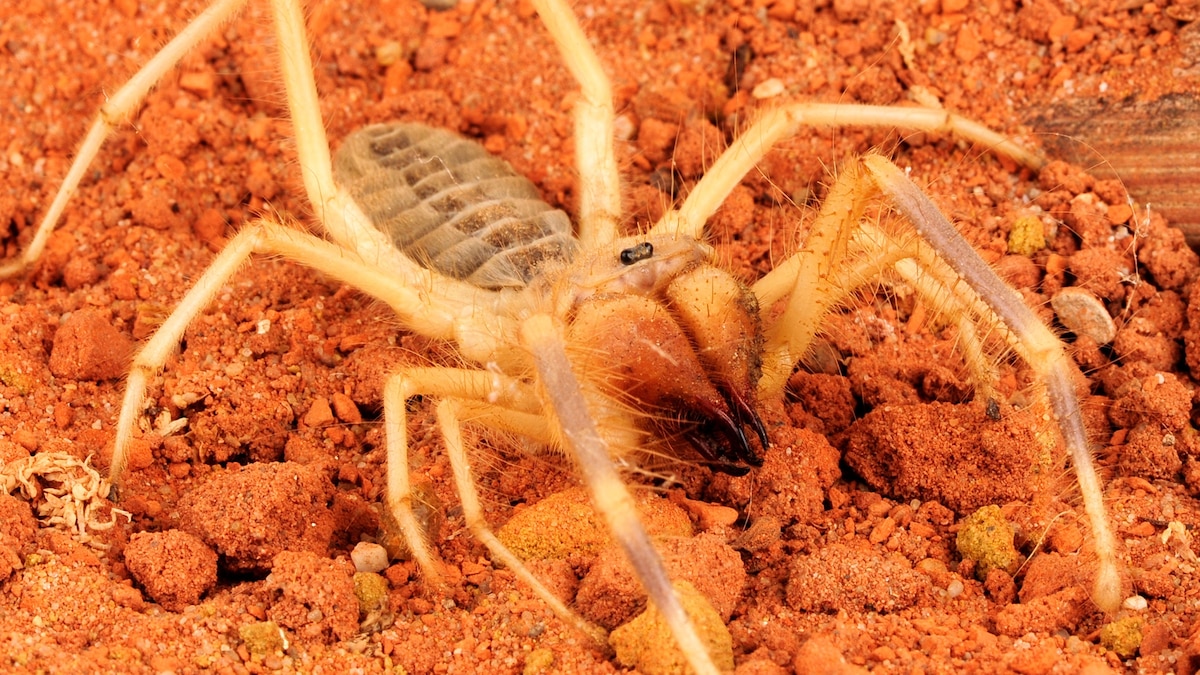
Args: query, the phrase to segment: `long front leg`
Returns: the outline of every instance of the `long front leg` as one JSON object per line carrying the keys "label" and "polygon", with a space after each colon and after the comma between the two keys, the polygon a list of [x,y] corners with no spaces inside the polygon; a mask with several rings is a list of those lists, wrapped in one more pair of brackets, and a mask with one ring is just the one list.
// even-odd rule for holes
{"label": "long front leg", "polygon": [[927,108],[908,108],[851,104],[799,103],[766,110],[746,131],[736,138],[691,191],[681,207],[667,213],[650,231],[656,234],[670,232],[701,238],[707,221],[733,190],[773,147],[805,127],[893,127],[934,132],[948,132],[982,146],[999,155],[1006,156],[1024,166],[1036,169],[1046,164],[1044,159],[1002,135],[980,124],[941,109]]}
{"label": "long front leg", "polygon": [[0,266],[0,280],[19,274],[40,257],[66,206],[77,190],[80,182],[113,129],[135,111],[149,91],[187,54],[241,8],[246,0],[217,0],[190,23],[103,104],[79,148],[64,180],[39,224],[29,245],[14,259]]}
{"label": "long front leg", "polygon": [[587,621],[570,609],[531,572],[526,566],[492,531],[486,520],[470,469],[470,465],[461,434],[460,409],[458,402],[452,399],[445,399],[438,404],[437,415],[467,526],[479,541],[487,547],[495,559],[505,565],[560,617],[591,638],[600,646],[607,648],[607,633],[602,628]]}
{"label": "long front leg", "polygon": [[527,414],[540,412],[540,405],[522,382],[489,371],[431,367],[403,369],[390,377],[385,384],[383,396],[387,451],[387,490],[385,498],[387,516],[393,519],[413,558],[429,580],[436,581],[440,576],[426,533],[415,515],[413,491],[409,473],[406,401],[416,395],[461,398],[488,402],[492,405],[510,411]]}
{"label": "long front leg", "polygon": [[663,616],[682,652],[695,672],[705,675],[717,675],[717,668],[675,593],[661,560],[638,516],[633,499],[613,465],[608,446],[591,417],[583,391],[571,368],[561,334],[548,315],[536,315],[523,322],[521,329],[522,344],[531,352],[548,401],[553,401],[553,414],[562,430],[563,443],[580,468],[597,511],[602,514],[614,538],[622,548],[652,602]]}

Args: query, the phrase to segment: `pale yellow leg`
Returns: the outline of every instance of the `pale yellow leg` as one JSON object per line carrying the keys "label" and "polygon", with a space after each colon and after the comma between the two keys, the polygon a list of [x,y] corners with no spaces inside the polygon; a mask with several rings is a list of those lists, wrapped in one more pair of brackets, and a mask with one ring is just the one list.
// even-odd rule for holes
{"label": "pale yellow leg", "polygon": [[[204,309],[250,256],[255,253],[283,255],[345,283],[388,304],[406,325],[426,336],[453,339],[457,334],[455,304],[438,294],[440,287],[430,282],[429,288],[413,287],[393,278],[383,270],[368,265],[353,254],[320,238],[267,220],[259,220],[248,225],[230,240],[164,322],[134,357],[118,421],[109,481],[119,487],[127,463],[129,446],[137,418],[142,412],[146,386],[151,376],[159,371],[177,347],[187,327]],[[478,308],[478,316],[485,316],[487,309]]]}
{"label": "pale yellow leg", "polygon": [[607,648],[607,634],[604,629],[587,621],[570,609],[531,572],[520,559],[507,548],[495,535],[485,519],[474,480],[471,475],[469,460],[463,444],[458,402],[452,399],[444,399],[437,405],[437,416],[446,446],[466,524],[474,536],[489,549],[493,558],[506,566],[559,616],[581,632],[592,637],[600,645]]}
{"label": "pale yellow leg", "polygon": [[[348,250],[356,252],[361,261],[386,270],[395,290],[385,296],[371,290],[369,280],[361,277],[351,284],[393,305],[410,328],[428,337],[435,337],[455,341],[465,358],[481,363],[493,360],[497,345],[516,332],[515,322],[503,319],[508,313],[497,305],[504,301],[502,297],[454,279],[438,277],[395,249],[389,238],[375,227],[349,194],[336,184],[332,171],[330,152],[314,78],[302,7],[299,0],[271,0],[282,74],[303,183],[317,223],[332,240]],[[458,321],[459,309],[472,308],[472,322]],[[458,328],[486,326],[470,335],[463,335]]]}
{"label": "pale yellow leg", "polygon": [[30,244],[15,258],[0,266],[0,280],[19,274],[39,258],[67,204],[111,131],[136,109],[152,87],[189,52],[241,8],[246,0],[217,0],[190,23],[166,45],[128,81],[106,100],[76,153],[68,172],[46,212],[39,223]]}
{"label": "pale yellow leg", "polygon": [[898,107],[846,104],[798,103],[767,110],[723,153],[693,189],[679,209],[667,213],[650,231],[655,234],[670,232],[701,238],[706,222],[751,169],[779,142],[794,135],[803,127],[842,127],[853,126],[894,127],[934,132],[948,132],[984,146],[994,152],[1011,158],[1024,166],[1040,169],[1045,160],[985,126],[949,112],[935,108]]}
{"label": "pale yellow leg", "polygon": [[871,243],[865,249],[872,260],[878,260],[871,272],[861,271],[847,275],[854,281],[841,277],[846,289],[857,288],[865,278],[878,278],[878,266],[887,265],[915,289],[926,305],[954,321],[958,329],[958,349],[963,357],[974,384],[977,401],[996,397],[995,386],[999,376],[997,365],[1000,355],[987,353],[980,331],[981,326],[988,333],[1001,332],[1000,339],[1007,344],[1011,341],[1011,334],[1002,323],[997,324],[995,315],[991,313],[969,286],[963,283],[927,246],[923,246],[919,240],[904,246],[869,223],[861,223],[859,233],[864,241]]}
{"label": "pale yellow leg", "polygon": [[585,250],[609,243],[616,238],[622,212],[620,183],[614,149],[614,114],[611,87],[602,65],[582,30],[574,14],[564,0],[532,0],[539,16],[557,45],[568,68],[581,87],[581,98],[575,108],[575,136],[574,143],[579,180],[578,236]]}
{"label": "pale yellow leg", "polygon": [[439,575],[430,546],[414,512],[412,489],[409,472],[406,400],[417,395],[459,397],[488,402],[492,405],[527,414],[538,412],[541,406],[525,384],[508,377],[487,371],[445,368],[406,368],[388,378],[383,391],[384,414],[387,445],[387,487],[385,505],[396,521],[412,555],[428,579],[436,580]]}
{"label": "pale yellow leg", "polygon": [[258,243],[254,229],[247,229],[231,240],[158,329],[135,355],[127,381],[114,439],[113,453],[108,477],[115,489],[120,487],[128,461],[128,454],[135,424],[143,409],[146,387],[150,378],[161,369],[171,354],[177,349],[186,328],[209,303],[254,251]]}
{"label": "pale yellow leg", "polygon": [[845,258],[850,235],[858,225],[872,192],[870,184],[864,181],[857,166],[849,166],[838,178],[823,204],[803,248],[753,285],[752,289],[758,298],[761,307],[768,308],[783,298],[788,298],[787,307],[777,319],[765,337],[760,396],[771,397],[781,393],[795,365],[806,353],[826,314],[842,296],[842,289],[832,285],[831,274]]}
{"label": "pale yellow leg", "polygon": [[330,213],[330,203],[338,193],[334,183],[330,153],[315,83],[309,45],[300,0],[272,0],[274,23],[278,44],[280,66],[298,154],[300,159],[302,180],[317,221],[323,223],[329,218],[339,217],[336,213]]}
{"label": "pale yellow leg", "polygon": [[522,343],[533,357],[546,399],[562,433],[563,444],[579,466],[597,511],[604,516],[610,531],[625,553],[652,602],[664,617],[679,647],[694,671],[703,675],[716,675],[717,669],[675,593],[661,560],[640,520],[631,495],[614,467],[607,443],[597,429],[582,389],[571,368],[560,329],[548,315],[534,315],[521,325]]}
{"label": "pale yellow leg", "polygon": [[1073,386],[1078,370],[1058,339],[1024,303],[1020,296],[1003,282],[981,259],[917,186],[894,164],[880,156],[868,156],[863,160],[874,181],[938,253],[941,260],[955,272],[980,298],[997,318],[1015,337],[1012,347],[1033,370],[1044,385],[1073,464],[1083,500],[1090,522],[1099,564],[1093,591],[1093,602],[1104,611],[1115,612],[1121,604],[1122,584],[1116,557],[1116,542],[1108,523],[1100,479],[1095,468],[1079,401]]}
{"label": "pale yellow leg", "polygon": [[[1119,606],[1122,592],[1113,536],[1108,524],[1099,479],[1094,466],[1072,377],[1077,370],[1059,341],[1024,303],[1019,295],[998,277],[928,199],[899,168],[881,156],[867,156],[862,163],[864,174],[855,167],[843,171],[825,203],[805,247],[753,287],[765,307],[790,294],[789,305],[766,340],[761,390],[766,396],[781,391],[792,366],[803,354],[823,315],[866,279],[876,277],[882,265],[890,265],[933,305],[941,307],[964,326],[965,354],[973,371],[987,387],[993,370],[980,362],[988,359],[973,326],[983,326],[995,331],[1033,370],[1041,382],[1074,465],[1084,504],[1090,520],[1100,565],[1092,598],[1100,608],[1112,612]],[[878,192],[889,198],[927,245],[901,245],[871,225],[861,222],[863,204]],[[837,267],[849,250],[867,257],[831,278],[823,267]]]}

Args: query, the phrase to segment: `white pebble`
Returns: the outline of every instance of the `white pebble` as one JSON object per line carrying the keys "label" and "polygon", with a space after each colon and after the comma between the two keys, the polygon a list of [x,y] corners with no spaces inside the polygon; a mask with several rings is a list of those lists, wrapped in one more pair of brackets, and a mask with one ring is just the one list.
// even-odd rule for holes
{"label": "white pebble", "polygon": [[1116,326],[1103,303],[1094,293],[1079,287],[1069,287],[1061,290],[1051,298],[1051,304],[1059,319],[1066,328],[1077,335],[1085,335],[1091,338],[1099,345],[1106,345],[1114,339],[1116,334]]}
{"label": "white pebble", "polygon": [[628,141],[632,139],[637,129],[635,125],[634,118],[629,114],[618,115],[614,120],[613,125],[613,130],[614,138],[619,141]]}
{"label": "white pebble", "polygon": [[1148,603],[1144,597],[1139,595],[1134,595],[1125,599],[1122,605],[1124,609],[1135,611],[1142,611],[1147,609]]}
{"label": "white pebble", "polygon": [[762,82],[755,86],[751,93],[752,97],[758,100],[776,97],[785,92],[785,86],[781,79],[775,78],[771,78]]}
{"label": "white pebble", "polygon": [[360,541],[351,552],[351,557],[357,572],[364,572],[379,573],[388,567],[388,554],[382,545]]}
{"label": "white pebble", "polygon": [[964,589],[963,581],[955,579],[948,584],[947,589],[947,596],[951,598],[957,597],[963,593]]}

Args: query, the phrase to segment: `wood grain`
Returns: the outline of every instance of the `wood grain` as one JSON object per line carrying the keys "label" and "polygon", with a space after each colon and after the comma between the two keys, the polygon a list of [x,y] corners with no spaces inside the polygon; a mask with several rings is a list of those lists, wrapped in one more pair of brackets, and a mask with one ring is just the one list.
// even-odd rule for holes
{"label": "wood grain", "polygon": [[1039,134],[1049,156],[1084,166],[1098,178],[1120,177],[1135,201],[1163,214],[1171,224],[1183,230],[1191,247],[1200,247],[1200,99],[1191,94],[1172,94],[1153,101],[1075,100],[1027,113],[1025,122]]}

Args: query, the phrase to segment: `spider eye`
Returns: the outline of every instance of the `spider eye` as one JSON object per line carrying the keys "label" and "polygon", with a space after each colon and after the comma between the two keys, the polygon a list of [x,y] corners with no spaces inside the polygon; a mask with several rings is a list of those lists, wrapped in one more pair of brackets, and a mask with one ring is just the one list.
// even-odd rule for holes
{"label": "spider eye", "polygon": [[653,245],[649,242],[643,242],[625,250],[621,251],[619,258],[621,263],[627,266],[649,258],[653,256]]}

